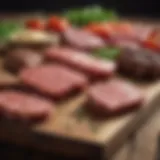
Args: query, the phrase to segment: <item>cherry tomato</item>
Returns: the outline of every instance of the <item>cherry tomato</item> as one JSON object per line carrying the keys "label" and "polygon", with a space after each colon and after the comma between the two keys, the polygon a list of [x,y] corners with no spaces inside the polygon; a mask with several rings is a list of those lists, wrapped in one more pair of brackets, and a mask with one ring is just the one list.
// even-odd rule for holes
{"label": "cherry tomato", "polygon": [[113,27],[112,29],[111,25],[107,24],[109,25],[99,24],[91,24],[87,26],[84,28],[84,29],[93,33],[101,37],[107,39],[105,38],[109,38],[110,33],[113,32]]}
{"label": "cherry tomato", "polygon": [[44,28],[44,22],[40,21],[42,20],[35,19],[31,19],[31,20],[26,21],[25,26],[30,29],[43,30]]}
{"label": "cherry tomato", "polygon": [[130,24],[126,23],[110,22],[106,22],[108,23],[95,24],[91,24],[86,27],[85,28],[85,29],[94,33],[102,37],[103,38],[112,38],[117,36],[122,37],[134,37],[135,33],[133,28]]}
{"label": "cherry tomato", "polygon": [[53,31],[62,32],[66,30],[69,26],[69,22],[65,19],[60,17],[54,16],[52,16],[48,21],[46,28],[49,30]]}
{"label": "cherry tomato", "polygon": [[150,49],[151,49],[160,51],[160,30],[155,30],[151,32],[151,33],[145,41],[144,39],[143,46]]}

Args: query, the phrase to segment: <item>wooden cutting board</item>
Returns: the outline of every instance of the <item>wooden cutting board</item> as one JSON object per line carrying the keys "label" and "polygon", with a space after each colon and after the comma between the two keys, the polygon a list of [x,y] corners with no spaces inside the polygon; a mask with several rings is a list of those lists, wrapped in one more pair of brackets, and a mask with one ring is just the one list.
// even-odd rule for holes
{"label": "wooden cutting board", "polygon": [[[102,160],[103,159],[110,159],[119,147],[123,144],[130,134],[134,132],[148,119],[149,119],[159,106],[160,104],[160,81],[146,84],[135,84],[144,90],[146,100],[144,104],[141,109],[130,113],[115,117],[107,118],[102,120],[96,119],[90,116],[90,114],[85,111],[83,107],[86,97],[84,93],[78,95],[57,105],[57,111],[56,116],[52,116],[46,121],[40,124],[32,126],[28,126],[15,122],[4,119],[0,119],[0,139],[4,141],[11,142],[21,145],[45,151],[49,151],[66,155],[70,157],[79,158],[84,158],[89,159],[89,158]],[[18,79],[12,75],[6,72],[2,67],[2,62],[0,59],[0,84],[6,82],[6,84],[13,84],[18,83]],[[141,23],[142,21],[138,22]]]}
{"label": "wooden cutting board", "polygon": [[[121,146],[131,133],[135,131],[147,119],[148,119],[160,104],[160,81],[148,84],[136,84],[144,91],[145,97],[145,102],[141,109],[131,113],[125,114],[120,116],[107,118],[102,120],[94,118],[84,109],[83,105],[86,99],[85,93],[82,93],[63,102],[57,103],[57,112],[55,116],[50,116],[49,119],[42,123],[32,126],[23,125],[19,123],[3,119],[0,120],[0,126],[1,130],[0,135],[0,139],[5,141],[12,142],[22,145],[46,151],[49,151],[66,155],[77,158],[96,158],[101,159],[110,158],[119,147]],[[12,75],[6,72],[2,67],[4,65],[0,65],[1,69],[0,74],[0,82],[4,82],[11,84],[18,83],[18,79]]]}

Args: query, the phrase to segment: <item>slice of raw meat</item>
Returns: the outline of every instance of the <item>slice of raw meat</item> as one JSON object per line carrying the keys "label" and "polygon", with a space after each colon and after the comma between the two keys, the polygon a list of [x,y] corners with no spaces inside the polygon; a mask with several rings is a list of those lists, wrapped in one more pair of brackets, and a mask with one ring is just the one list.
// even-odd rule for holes
{"label": "slice of raw meat", "polygon": [[147,25],[137,24],[139,25],[134,25],[135,32],[137,40],[141,42],[147,39],[150,34],[151,34],[155,27]]}
{"label": "slice of raw meat", "polygon": [[30,69],[24,69],[20,74],[20,78],[24,83],[25,84],[32,87],[41,92],[45,94],[45,93],[56,98],[61,98],[76,90],[82,90],[87,86],[88,82],[87,78],[84,75],[64,66],[56,64],[49,64],[51,65],[46,65]]}
{"label": "slice of raw meat", "polygon": [[143,101],[143,95],[141,91],[135,86],[127,82],[121,80],[115,79],[114,79],[107,82],[96,84],[96,85],[91,87],[88,92],[88,99],[89,105],[86,106],[96,113],[107,114],[115,114],[127,110],[135,108],[140,107],[140,105]]}
{"label": "slice of raw meat", "polygon": [[8,118],[18,119],[30,121],[31,120],[37,120],[47,118],[50,114],[50,113],[54,111],[54,103],[52,103],[52,102],[34,94],[30,94],[21,92],[22,91],[9,90],[5,90],[0,92],[0,108],[2,112],[2,114]]}
{"label": "slice of raw meat", "polygon": [[116,65],[114,62],[105,60],[98,59],[87,53],[72,49],[68,48],[52,47],[48,49],[47,49],[45,53],[45,54],[48,58],[48,59],[57,61],[63,63],[64,63],[82,71],[84,73],[92,77],[97,77],[95,78],[102,77],[107,77],[112,76],[116,69]]}
{"label": "slice of raw meat", "polygon": [[64,38],[65,43],[73,47],[74,48],[85,50],[91,50],[104,47],[106,46],[106,43],[99,37],[87,31],[82,30],[74,28],[69,28],[69,29],[65,31],[63,36]]}
{"label": "slice of raw meat", "polygon": [[135,49],[135,50],[140,48],[141,47],[139,43],[137,41],[130,39],[125,39],[117,38],[117,37],[110,40],[111,42],[111,46],[112,44],[115,48],[115,46],[123,49],[124,48]]}
{"label": "slice of raw meat", "polygon": [[17,49],[10,51],[5,58],[5,62],[4,63],[5,67],[11,71],[17,72],[18,71],[23,68],[34,67],[39,65],[43,62],[43,58],[42,54],[39,54],[38,52],[28,49]]}

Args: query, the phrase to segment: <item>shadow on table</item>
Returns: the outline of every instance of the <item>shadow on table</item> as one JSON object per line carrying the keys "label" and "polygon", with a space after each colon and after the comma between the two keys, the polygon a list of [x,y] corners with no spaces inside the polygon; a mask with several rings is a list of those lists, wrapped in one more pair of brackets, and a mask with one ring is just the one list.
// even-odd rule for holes
{"label": "shadow on table", "polygon": [[[1,159],[4,160],[14,160],[12,159],[21,160],[54,160],[52,159],[57,160],[72,160],[72,159],[61,155],[57,155],[50,153],[43,152],[35,150],[33,150],[22,147],[12,144],[4,143],[1,142],[0,145],[0,151]],[[77,157],[76,160],[78,160]]]}

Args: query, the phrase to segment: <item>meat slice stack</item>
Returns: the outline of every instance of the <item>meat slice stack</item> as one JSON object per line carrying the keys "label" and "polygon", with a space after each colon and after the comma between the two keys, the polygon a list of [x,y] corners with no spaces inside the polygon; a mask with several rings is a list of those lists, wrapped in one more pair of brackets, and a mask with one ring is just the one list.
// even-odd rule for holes
{"label": "meat slice stack", "polygon": [[5,91],[1,91],[0,94],[0,110],[2,114],[8,118],[26,120],[24,121],[40,120],[46,118],[50,115],[51,112],[54,112],[54,103],[47,100],[42,97],[38,96],[34,94],[29,94],[18,91],[12,90],[7,90]]}
{"label": "meat slice stack", "polygon": [[114,63],[115,62],[98,59],[94,57],[88,53],[68,48],[52,47],[48,49],[47,49],[45,53],[46,57],[48,57],[48,59],[57,61],[63,63],[64,63],[72,67],[81,71],[91,77],[96,79],[102,77],[109,77],[113,75],[116,69],[116,64]]}
{"label": "meat slice stack", "polygon": [[106,46],[105,42],[99,37],[87,31],[82,30],[74,28],[69,28],[69,29],[65,31],[63,36],[64,38],[64,40],[66,44],[71,46],[71,47],[83,50],[91,50],[104,47]]}
{"label": "meat slice stack", "polygon": [[74,91],[80,90],[84,90],[88,83],[88,81],[86,77],[84,75],[64,66],[56,64],[48,64],[50,65],[45,65],[38,67],[25,69],[21,71],[20,76],[20,78],[26,85],[31,87],[44,94],[46,94],[55,98],[60,98],[65,97],[69,94]]}
{"label": "meat slice stack", "polygon": [[88,103],[87,107],[92,111],[97,114],[102,115],[110,115],[119,113],[127,111],[134,108],[140,107],[140,105],[143,101],[143,95],[141,91],[133,85],[129,83],[125,82],[121,80],[115,79],[113,79],[108,82],[99,83],[91,87],[88,92]]}

